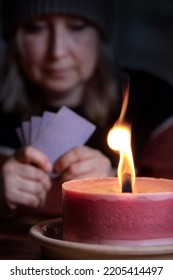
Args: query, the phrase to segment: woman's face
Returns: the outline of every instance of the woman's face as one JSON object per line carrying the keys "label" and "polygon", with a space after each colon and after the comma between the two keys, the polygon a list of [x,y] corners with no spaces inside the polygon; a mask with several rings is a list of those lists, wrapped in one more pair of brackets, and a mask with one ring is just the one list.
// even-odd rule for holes
{"label": "woman's face", "polygon": [[61,93],[72,91],[83,86],[86,81],[91,77],[95,69],[97,63],[99,50],[99,36],[97,30],[82,19],[68,16],[48,16],[50,17],[38,18],[27,23],[24,27],[20,28],[17,34],[17,44],[21,66],[25,74],[32,82],[36,83],[39,87],[43,88],[47,91],[55,93]]}

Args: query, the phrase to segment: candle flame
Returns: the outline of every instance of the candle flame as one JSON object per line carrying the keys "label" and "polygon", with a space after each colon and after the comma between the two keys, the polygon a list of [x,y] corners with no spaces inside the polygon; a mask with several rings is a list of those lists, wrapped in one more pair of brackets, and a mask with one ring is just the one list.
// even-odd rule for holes
{"label": "candle flame", "polygon": [[122,186],[123,176],[124,175],[130,175],[131,179],[132,186],[134,185],[135,181],[135,171],[133,158],[131,146],[131,127],[129,124],[125,123],[124,118],[126,111],[128,103],[129,95],[129,80],[128,80],[124,93],[124,97],[123,101],[122,108],[119,119],[118,120],[110,130],[107,137],[107,141],[110,148],[114,150],[119,152],[120,156],[120,158],[118,168],[118,179],[121,186]]}

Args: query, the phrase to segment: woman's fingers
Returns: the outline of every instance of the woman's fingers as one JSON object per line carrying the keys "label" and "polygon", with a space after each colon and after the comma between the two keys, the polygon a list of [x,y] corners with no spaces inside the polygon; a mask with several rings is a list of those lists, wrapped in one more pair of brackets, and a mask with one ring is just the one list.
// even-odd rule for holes
{"label": "woman's fingers", "polygon": [[86,160],[93,157],[96,152],[96,150],[90,148],[85,146],[82,146],[75,148],[71,150],[65,154],[56,162],[55,167],[54,167],[57,172],[61,173],[65,170],[69,168],[69,167],[73,165],[73,163],[80,162],[83,160]]}
{"label": "woman's fingers", "polygon": [[[49,190],[51,186],[51,182],[49,177],[45,172],[40,169],[36,167],[31,165],[27,165],[16,161],[16,160],[12,158],[4,167],[3,170],[4,178],[6,174],[6,180],[8,180],[10,181],[15,179],[12,176],[18,177],[17,176],[25,179],[32,182],[39,182],[44,186],[46,190]],[[13,184],[13,182],[10,183]]]}
{"label": "woman's fingers", "polygon": [[35,165],[40,168],[46,172],[50,172],[52,170],[52,166],[47,157],[42,152],[35,148],[31,146],[27,146],[27,147],[21,149],[15,154],[15,158],[19,161],[24,163],[29,164]]}
{"label": "woman's fingers", "polygon": [[[15,209],[16,204],[20,204],[32,207],[42,206],[45,202],[47,192],[51,187],[51,181],[48,175],[45,171],[50,171],[50,165],[46,157],[41,152],[36,150],[37,149],[30,147],[26,148],[22,149],[16,153],[14,157],[12,157],[4,164],[2,172],[3,176],[4,185],[5,193],[8,203],[11,208]],[[43,169],[39,167],[44,167]]]}
{"label": "woman's fingers", "polygon": [[18,204],[34,208],[39,206],[40,204],[40,200],[38,196],[30,193],[20,191],[17,189],[16,189],[11,193],[7,193],[6,200],[7,198],[7,202],[11,209],[14,205]]}
{"label": "woman's fingers", "polygon": [[66,154],[56,163],[55,168],[61,173],[61,177],[62,181],[67,181],[73,179],[92,177],[106,177],[111,176],[113,175],[111,163],[109,159],[99,151],[85,146],[81,146],[83,147],[79,147],[72,150]]}
{"label": "woman's fingers", "polygon": [[6,193],[6,197],[9,202],[13,204],[22,204],[31,207],[36,207],[44,204],[46,197],[47,191],[43,185],[39,182],[32,181],[26,180],[20,177],[16,176],[17,177],[13,177],[13,181],[15,178],[15,182],[12,184],[13,183],[8,180],[6,181],[6,185],[11,187],[7,187],[5,191]]}

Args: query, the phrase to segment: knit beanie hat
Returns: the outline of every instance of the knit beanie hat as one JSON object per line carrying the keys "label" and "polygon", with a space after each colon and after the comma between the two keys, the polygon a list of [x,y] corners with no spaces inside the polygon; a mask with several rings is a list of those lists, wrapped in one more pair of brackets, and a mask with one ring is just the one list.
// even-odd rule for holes
{"label": "knit beanie hat", "polygon": [[24,21],[36,16],[40,16],[45,15],[49,13],[58,13],[77,16],[84,18],[99,29],[104,39],[109,39],[112,31],[114,10],[115,12],[114,4],[115,0],[3,0],[2,15],[2,34],[5,39],[8,39],[18,26]]}

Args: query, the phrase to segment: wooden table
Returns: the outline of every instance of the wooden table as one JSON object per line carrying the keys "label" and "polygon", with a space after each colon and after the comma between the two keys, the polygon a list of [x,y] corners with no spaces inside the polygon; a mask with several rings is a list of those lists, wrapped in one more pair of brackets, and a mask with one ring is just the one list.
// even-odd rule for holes
{"label": "wooden table", "polygon": [[5,206],[0,199],[0,260],[24,260],[28,259],[32,260],[41,259],[45,259],[41,252],[40,246],[36,243],[31,240],[28,233],[30,228],[35,224],[48,218],[49,217],[35,216],[27,214],[17,213],[17,211],[11,211]]}

